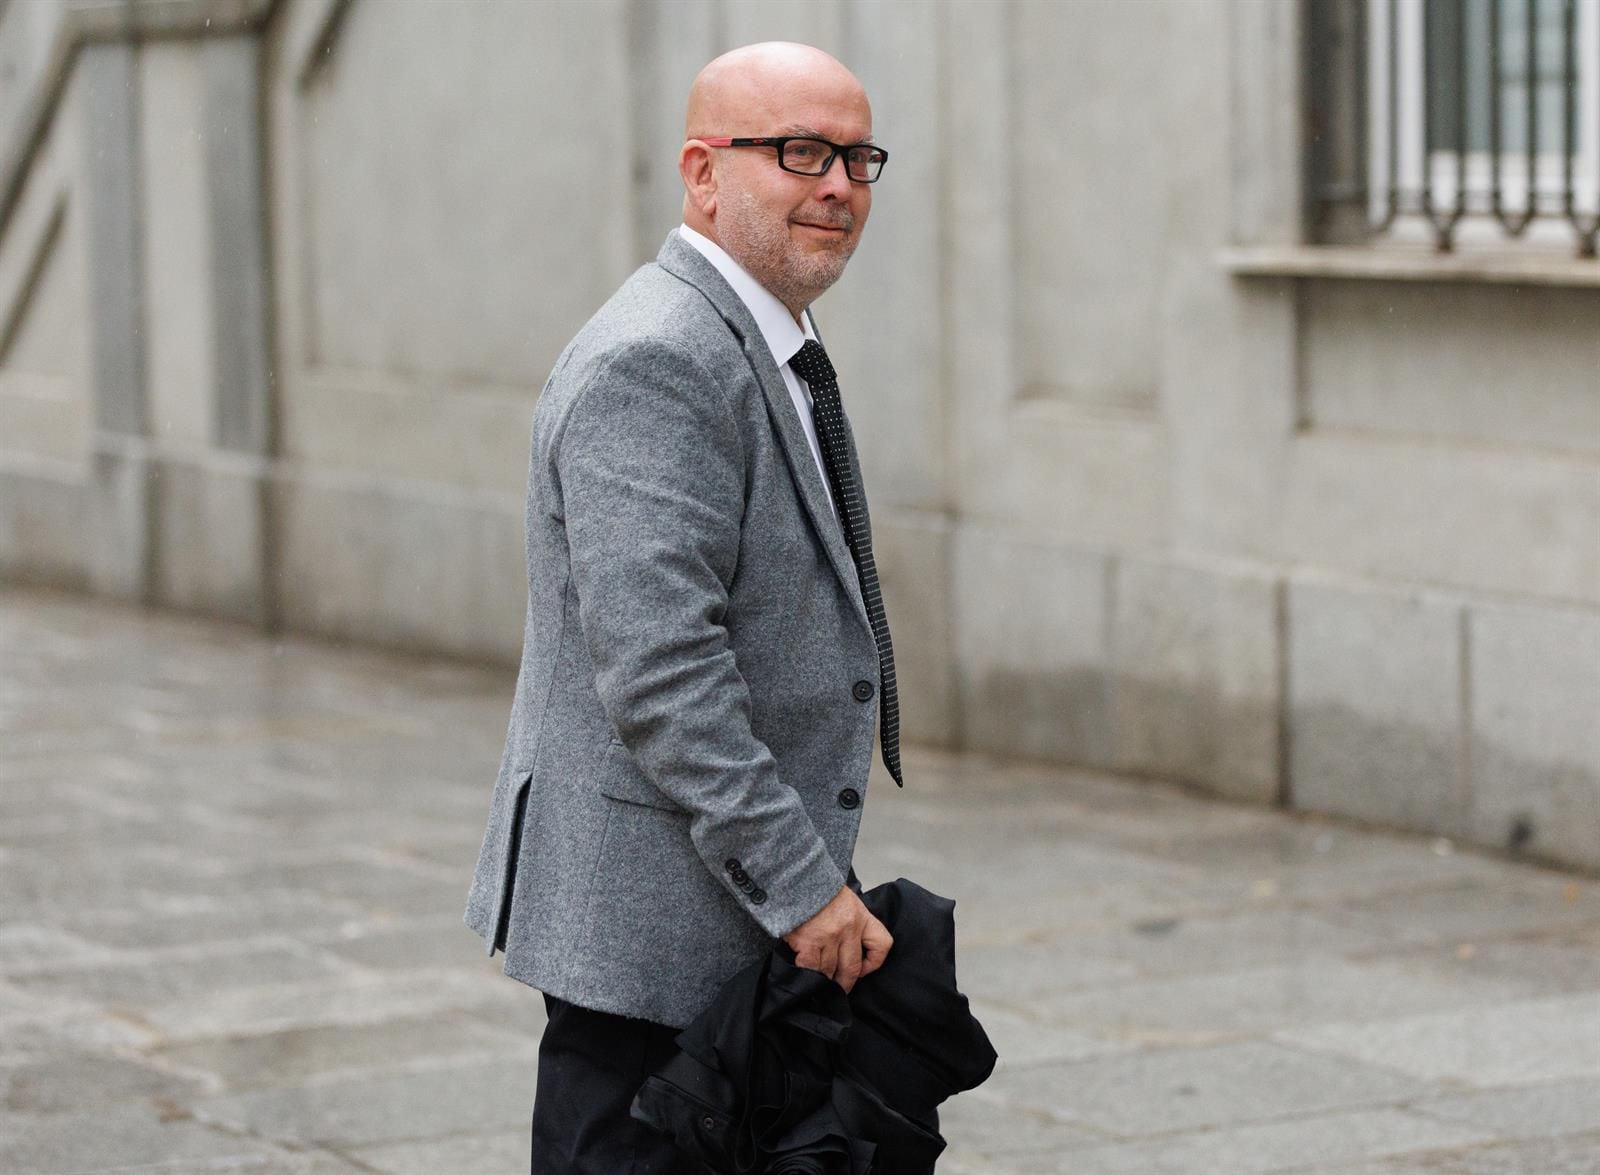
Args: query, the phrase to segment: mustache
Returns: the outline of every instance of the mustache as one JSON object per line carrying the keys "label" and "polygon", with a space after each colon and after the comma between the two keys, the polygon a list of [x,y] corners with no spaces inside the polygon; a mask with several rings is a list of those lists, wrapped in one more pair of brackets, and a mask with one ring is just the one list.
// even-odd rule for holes
{"label": "mustache", "polygon": [[851,231],[854,227],[855,218],[852,212],[844,207],[834,209],[820,209],[813,211],[804,211],[791,218],[792,221]]}

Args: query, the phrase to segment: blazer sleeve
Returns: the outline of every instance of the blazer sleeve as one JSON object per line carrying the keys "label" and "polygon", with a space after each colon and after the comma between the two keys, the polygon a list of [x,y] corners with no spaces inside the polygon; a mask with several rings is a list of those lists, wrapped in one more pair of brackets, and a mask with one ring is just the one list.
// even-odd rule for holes
{"label": "blazer sleeve", "polygon": [[[667,342],[633,342],[607,356],[575,399],[552,450],[583,636],[595,669],[597,693],[620,738],[656,787],[689,813],[689,833],[699,856],[766,932],[779,938],[820,910],[845,882],[794,788],[784,784],[769,748],[752,733],[750,693],[738,667],[724,620],[740,547],[746,470],[742,435],[720,387],[690,353]],[[754,881],[741,889],[734,875]]]}

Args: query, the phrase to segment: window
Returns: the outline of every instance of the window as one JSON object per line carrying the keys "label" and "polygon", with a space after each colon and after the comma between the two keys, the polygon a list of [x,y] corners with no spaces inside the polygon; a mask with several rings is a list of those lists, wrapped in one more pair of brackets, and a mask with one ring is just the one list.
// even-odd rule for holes
{"label": "window", "polygon": [[1580,255],[1594,257],[1600,224],[1600,0],[1322,0],[1312,5],[1308,44],[1312,99],[1312,184],[1320,224],[1335,236],[1429,243],[1442,250],[1514,240],[1533,246],[1576,247]]}

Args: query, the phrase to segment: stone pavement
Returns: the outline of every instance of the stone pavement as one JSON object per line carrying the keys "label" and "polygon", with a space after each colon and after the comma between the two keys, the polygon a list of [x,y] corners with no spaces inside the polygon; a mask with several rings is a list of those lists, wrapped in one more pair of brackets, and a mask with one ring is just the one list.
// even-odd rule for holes
{"label": "stone pavement", "polygon": [[[0,592],[0,1171],[451,1175],[522,1171],[540,1013],[536,995],[500,975],[459,921],[510,700],[507,673],[260,636],[247,630],[37,594]],[[1004,1058],[992,1081],[947,1106],[945,1174],[986,1175],[1311,1175],[1571,1175],[1600,1172],[1600,883],[1403,837],[1192,798],[1177,790],[1083,773],[922,752],[908,757],[909,787],[874,786],[857,866],[868,884],[903,874],[959,899],[961,978]]]}

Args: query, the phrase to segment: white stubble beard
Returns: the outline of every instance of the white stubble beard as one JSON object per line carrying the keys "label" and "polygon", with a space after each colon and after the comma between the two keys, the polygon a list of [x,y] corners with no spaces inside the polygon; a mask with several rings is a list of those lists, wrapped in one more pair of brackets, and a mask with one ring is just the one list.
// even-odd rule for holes
{"label": "white stubble beard", "polygon": [[837,248],[812,252],[798,250],[790,236],[790,225],[786,222],[775,223],[764,213],[753,193],[741,192],[724,196],[717,222],[718,235],[727,251],[785,305],[796,312],[809,305],[839,279],[860,238],[851,235],[855,218],[848,209],[841,208],[836,215],[818,214],[818,224],[835,222],[846,230],[845,242]]}

